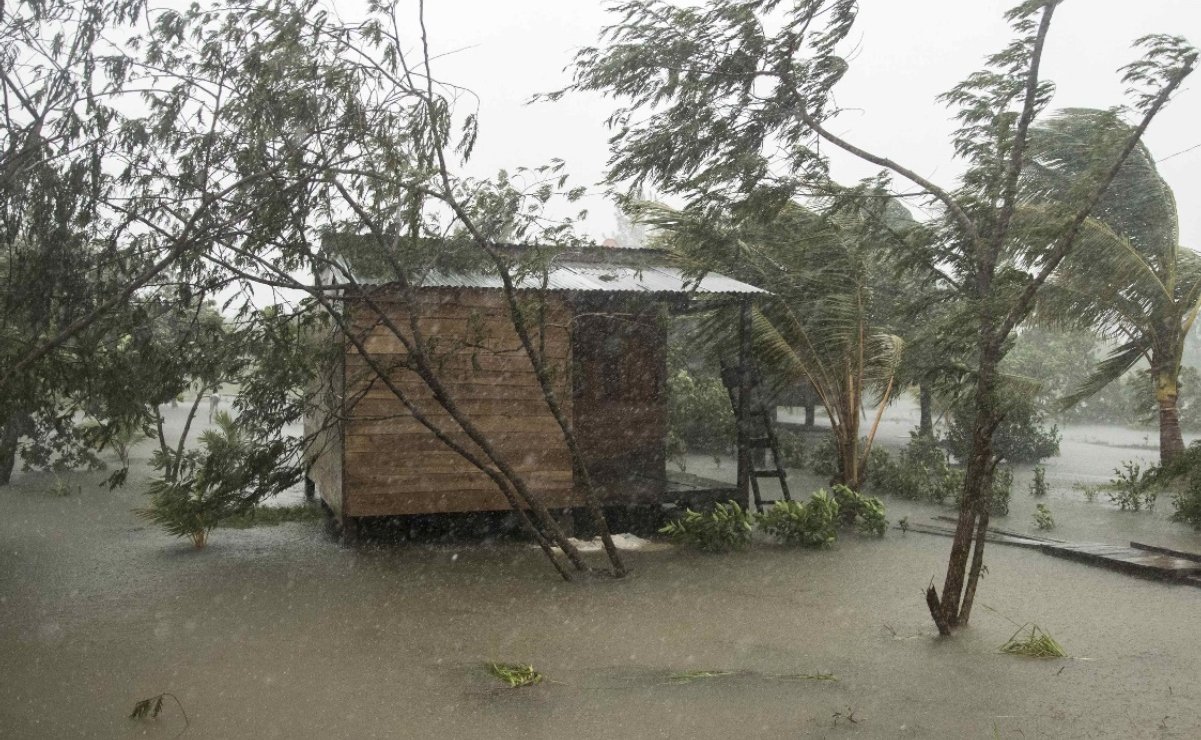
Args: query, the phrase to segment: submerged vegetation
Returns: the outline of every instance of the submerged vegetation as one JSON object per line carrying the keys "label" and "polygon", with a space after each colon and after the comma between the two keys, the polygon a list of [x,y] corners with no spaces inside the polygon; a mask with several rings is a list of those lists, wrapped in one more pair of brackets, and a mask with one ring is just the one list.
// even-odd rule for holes
{"label": "submerged vegetation", "polygon": [[515,664],[495,662],[491,662],[485,665],[489,673],[496,678],[512,688],[518,688],[536,685],[544,682],[544,676],[529,664]]}
{"label": "submerged vegetation", "polygon": [[1033,623],[1028,623],[1023,625],[1001,646],[1000,651],[1007,654],[1038,658],[1059,658],[1068,657],[1061,645],[1049,634]]}
{"label": "submerged vegetation", "polygon": [[216,426],[205,431],[200,438],[201,448],[175,454],[156,451],[152,464],[159,473],[148,485],[149,506],[137,512],[140,517],[159,525],[174,536],[189,538],[197,550],[205,547],[211,530],[224,520],[245,516],[257,503],[295,483],[300,477],[300,469],[280,463],[282,458],[292,453],[283,441],[264,446],[255,445],[247,437],[242,427],[225,412],[215,414]]}
{"label": "submerged vegetation", "polygon": [[1045,497],[1048,493],[1048,486],[1046,480],[1046,468],[1041,465],[1036,465],[1033,470],[1033,478],[1030,484],[1029,491],[1031,496],[1040,498]]}
{"label": "submerged vegetation", "polygon": [[1127,461],[1122,463],[1122,467],[1115,469],[1115,477],[1106,487],[1109,497],[1123,510],[1137,511],[1144,508],[1152,509],[1160,492],[1172,493],[1174,510],[1172,520],[1190,525],[1201,532],[1201,441],[1195,441],[1168,462],[1150,466],[1144,469],[1137,463]]}
{"label": "submerged vegetation", "polygon": [[934,436],[913,432],[907,446],[893,455],[881,452],[882,456],[879,464],[872,466],[869,479],[873,488],[905,499],[942,504],[957,497],[963,486],[963,470],[953,466],[949,454]]}
{"label": "submerged vegetation", "polygon": [[750,546],[755,516],[746,511],[735,501],[725,503],[717,503],[709,512],[699,512],[689,509],[679,518],[666,524],[660,531],[676,543],[706,552],[725,552],[745,549]]}
{"label": "submerged vegetation", "polygon": [[816,548],[829,546],[837,540],[839,505],[826,491],[822,490],[813,494],[808,502],[788,501],[779,501],[758,517],[757,524],[760,530],[786,545]]}
{"label": "submerged vegetation", "polygon": [[1158,494],[1157,486],[1162,468],[1155,466],[1144,470],[1138,462],[1124,461],[1121,468],[1114,468],[1115,477],[1107,487],[1110,501],[1117,504],[1122,511],[1132,511],[1137,512],[1145,508],[1152,511]]}
{"label": "submerged vegetation", "polygon": [[1055,528],[1055,522],[1051,511],[1044,503],[1037,504],[1033,515],[1035,522],[1036,528],[1040,530],[1050,530]]}
{"label": "submerged vegetation", "polygon": [[865,496],[845,486],[833,486],[833,494],[823,489],[813,493],[807,501],[776,501],[763,513],[746,512],[735,502],[717,503],[711,511],[699,512],[688,510],[679,518],[663,527],[660,532],[678,544],[707,552],[725,552],[748,548],[752,541],[752,530],[757,529],[785,545],[813,548],[829,547],[837,540],[839,525],[853,526],[862,534],[880,537],[884,535],[888,524],[883,503],[877,498]]}

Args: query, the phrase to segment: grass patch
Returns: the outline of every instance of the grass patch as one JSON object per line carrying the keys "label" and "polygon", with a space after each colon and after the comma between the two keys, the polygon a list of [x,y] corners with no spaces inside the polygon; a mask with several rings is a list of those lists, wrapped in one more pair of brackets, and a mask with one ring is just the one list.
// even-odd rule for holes
{"label": "grass patch", "polygon": [[1039,658],[1063,658],[1068,656],[1062,647],[1049,634],[1033,623],[1028,623],[1021,626],[1000,649],[1001,653]]}
{"label": "grass patch", "polygon": [[273,526],[290,522],[319,521],[325,516],[319,507],[306,504],[298,504],[289,506],[275,507],[255,507],[245,512],[224,518],[217,523],[218,527],[238,529],[244,529],[261,526]]}
{"label": "grass patch", "polygon": [[511,688],[518,688],[535,685],[543,682],[544,676],[533,668],[531,664],[513,664],[493,662],[487,664],[487,668],[490,674],[506,684]]}

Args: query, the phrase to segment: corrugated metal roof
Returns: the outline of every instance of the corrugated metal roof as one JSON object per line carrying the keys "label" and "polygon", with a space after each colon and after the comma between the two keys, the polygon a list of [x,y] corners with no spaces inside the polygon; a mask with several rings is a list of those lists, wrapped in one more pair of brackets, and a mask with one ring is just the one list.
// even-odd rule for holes
{"label": "corrugated metal roof", "polygon": [[[717,273],[709,272],[700,280],[688,280],[681,269],[664,266],[646,266],[640,267],[575,263],[562,263],[552,266],[546,277],[547,290],[570,292],[644,293],[653,294],[671,293],[726,294],[757,294],[767,292],[761,289]],[[450,274],[430,271],[420,283],[424,287],[448,287],[498,289],[502,287],[501,279],[496,274],[474,273]],[[518,289],[539,289],[542,285],[542,275],[529,275],[518,281]]]}

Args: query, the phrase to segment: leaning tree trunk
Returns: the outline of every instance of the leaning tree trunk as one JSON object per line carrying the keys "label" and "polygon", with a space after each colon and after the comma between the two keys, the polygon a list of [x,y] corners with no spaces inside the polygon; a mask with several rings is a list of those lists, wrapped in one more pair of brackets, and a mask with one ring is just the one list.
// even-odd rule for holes
{"label": "leaning tree trunk", "polygon": [[17,445],[20,436],[18,415],[11,415],[0,428],[0,485],[9,485],[15,465]]}
{"label": "leaning tree trunk", "polygon": [[919,407],[920,411],[918,435],[929,437],[933,436],[932,391],[927,383],[923,382],[919,384]]}
{"label": "leaning tree trunk", "polygon": [[1160,464],[1166,464],[1184,452],[1184,445],[1178,412],[1178,385],[1176,373],[1169,369],[1159,369],[1153,372],[1155,392],[1159,415],[1159,434]]}

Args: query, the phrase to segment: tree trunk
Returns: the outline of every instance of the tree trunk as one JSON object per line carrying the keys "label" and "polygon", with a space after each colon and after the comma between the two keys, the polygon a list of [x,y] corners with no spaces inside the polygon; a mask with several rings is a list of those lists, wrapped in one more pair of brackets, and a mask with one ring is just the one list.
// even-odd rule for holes
{"label": "tree trunk", "polygon": [[919,407],[920,411],[919,426],[919,435],[927,437],[933,437],[932,393],[928,384],[924,382],[919,385]]}
{"label": "tree trunk", "polygon": [[1159,434],[1160,464],[1166,464],[1184,452],[1184,446],[1177,407],[1178,389],[1176,374],[1170,370],[1157,370],[1154,374],[1155,392],[1159,413]]}
{"label": "tree trunk", "polygon": [[15,468],[17,445],[20,435],[20,427],[18,415],[11,415],[0,428],[0,485],[9,485],[12,472]]}
{"label": "tree trunk", "polygon": [[[970,605],[983,563],[984,538],[990,495],[991,473],[994,467],[992,440],[999,418],[996,409],[997,370],[1002,354],[998,346],[986,341],[982,343],[980,366],[976,391],[976,411],[973,429],[972,450],[968,461],[960,510],[938,614],[930,601],[932,617],[941,630],[944,622],[951,627],[965,626],[970,616]],[[972,563],[970,582],[968,572],[969,556]]]}

